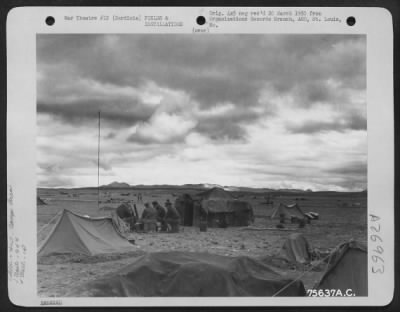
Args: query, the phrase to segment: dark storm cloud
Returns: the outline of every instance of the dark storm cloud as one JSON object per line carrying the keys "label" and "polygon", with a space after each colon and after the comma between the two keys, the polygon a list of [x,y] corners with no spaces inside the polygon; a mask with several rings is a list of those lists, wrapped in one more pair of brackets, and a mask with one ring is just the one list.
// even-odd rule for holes
{"label": "dark storm cloud", "polygon": [[365,131],[367,128],[367,121],[364,117],[357,115],[351,114],[338,119],[334,119],[327,121],[319,121],[311,120],[301,124],[287,124],[286,129],[291,133],[312,134],[329,131],[344,132],[350,130],[356,130]]}
{"label": "dark storm cloud", "polygon": [[104,137],[107,139],[114,139],[116,137],[116,133],[115,132],[111,132],[109,133]]}
{"label": "dark storm cloud", "polygon": [[45,174],[55,174],[63,170],[63,169],[60,165],[52,164],[38,163],[39,168],[42,169]]}
{"label": "dark storm cloud", "polygon": [[[153,112],[150,108],[139,104],[137,99],[128,100],[123,96],[105,100],[95,94],[85,94],[85,87],[78,84],[68,87],[79,79],[118,88],[141,88],[149,82],[174,90],[183,91],[197,101],[203,111],[222,103],[232,103],[238,111],[264,106],[264,109],[271,104],[258,101],[262,89],[267,85],[280,95],[291,94],[297,106],[310,107],[315,103],[325,102],[327,106],[336,103],[348,102],[346,93],[333,88],[327,81],[334,79],[347,88],[365,88],[365,36],[322,35],[224,35],[202,36],[181,35],[42,35],[38,36],[38,67],[44,78],[39,85],[38,112],[54,115],[66,122],[79,123],[91,118],[96,118],[97,110],[101,110],[105,119],[116,124],[129,125],[148,120]],[[247,135],[243,126],[250,120],[256,121],[256,115],[238,114],[234,116],[201,118],[195,130],[214,139],[242,139]],[[293,132],[313,133],[319,130],[334,130],[337,120],[327,123],[317,123],[289,128]],[[78,99],[56,106],[57,98],[62,100],[72,95]],[[135,141],[148,144],[149,139],[136,137]],[[357,120],[353,120],[356,128]]]}
{"label": "dark storm cloud", "polygon": [[[80,77],[89,78],[104,83],[122,86],[138,86],[144,82],[150,80],[168,88],[183,90],[207,107],[215,105],[216,102],[233,101],[239,105],[243,104],[244,100],[252,100],[247,105],[252,105],[257,95],[260,81],[249,80],[251,73],[241,62],[237,62],[239,55],[243,59],[248,49],[247,44],[257,44],[257,40],[251,40],[239,37],[235,40],[211,36],[199,37],[195,39],[190,35],[153,35],[147,36],[137,35],[106,37],[83,35],[86,39],[72,35],[61,35],[65,40],[59,38],[53,42],[46,35],[43,43],[39,45],[39,64],[42,60],[45,64],[67,64],[73,67]],[[110,45],[111,38],[116,38],[115,45]],[[236,49],[237,53],[232,53],[233,44]]]}
{"label": "dark storm cloud", "polygon": [[[264,36],[256,35],[219,35],[207,36],[177,35],[122,35],[118,36],[70,35],[61,35],[55,40],[49,40],[48,35],[39,38],[39,63],[57,64],[64,63],[74,67],[81,76],[105,83],[123,86],[137,86],[146,81],[151,80],[162,86],[185,91],[196,99],[205,107],[210,107],[219,102],[232,102],[236,105],[249,107],[256,105],[260,89],[266,82],[280,92],[290,92],[303,83],[313,84],[322,80],[333,79],[340,80],[346,87],[365,88],[365,36],[275,35]],[[323,94],[322,88],[308,96],[309,104],[322,99],[329,100],[329,94]]]}
{"label": "dark storm cloud", "polygon": [[309,108],[316,103],[328,103],[333,104],[347,102],[347,95],[344,91],[340,92],[331,86],[328,85],[326,81],[309,81],[298,85],[294,91],[294,96],[296,99],[298,106]]}
{"label": "dark storm cloud", "polygon": [[[350,190],[366,184],[366,170],[349,160],[364,159],[366,132],[353,133],[347,130],[366,130],[362,101],[365,97],[366,81],[366,37],[362,35],[207,35],[198,36],[176,34],[82,35],[46,35],[37,36],[37,68],[38,126],[40,130],[39,151],[43,163],[61,165],[39,168],[43,183],[50,186],[89,184],[96,180],[96,148],[92,133],[85,133],[85,127],[97,126],[98,110],[102,111],[102,137],[102,170],[104,174],[124,175],[129,168],[164,168],[156,176],[140,170],[127,179],[145,180],[150,183],[169,182],[171,174],[179,160],[184,159],[180,164],[195,176],[202,176],[203,162],[215,163],[218,170],[206,174],[217,179],[236,181],[240,173],[247,179],[245,183],[258,186],[290,184],[296,182],[330,188],[340,186]],[[315,133],[335,131],[332,136],[348,146],[356,142],[354,150],[339,154]],[[185,184],[187,172],[173,172],[173,177]],[[198,155],[202,156],[197,168],[192,162]],[[70,142],[79,153],[71,153],[71,147],[62,140]],[[316,150],[312,148],[318,139],[321,148]],[[293,109],[299,117],[285,113]],[[267,139],[265,144],[261,143],[264,130]],[[78,136],[73,129],[78,127],[81,131]],[[229,157],[229,169],[224,167]],[[295,117],[298,122],[288,124]],[[331,113],[332,118],[321,118]],[[240,169],[247,164],[252,168]],[[331,133],[325,133],[323,137],[330,137]],[[234,143],[240,143],[237,148],[233,148]],[[292,136],[302,132],[304,136]]]}
{"label": "dark storm cloud", "polygon": [[[106,171],[110,171],[112,170],[112,166],[106,161],[102,160],[100,160],[99,167],[104,170]],[[97,166],[97,160],[92,160],[90,161],[92,164]]]}
{"label": "dark storm cloud", "polygon": [[327,172],[339,175],[344,175],[342,174],[357,176],[361,177],[366,180],[367,170],[367,163],[365,162],[350,162],[338,167],[335,167],[327,170]]}
{"label": "dark storm cloud", "polygon": [[232,123],[230,120],[222,116],[210,118],[200,121],[199,125],[195,129],[200,133],[205,134],[214,140],[222,139],[231,140],[239,140],[245,138],[246,134],[245,129],[241,125]]}
{"label": "dark storm cloud", "polygon": [[247,133],[244,126],[254,122],[262,116],[260,114],[250,110],[240,108],[231,110],[223,114],[206,116],[202,116],[198,117],[198,124],[193,130],[205,135],[214,140],[224,139],[225,140],[241,140],[246,139],[246,135]]}
{"label": "dark storm cloud", "polygon": [[101,100],[78,100],[70,103],[60,103],[38,102],[37,107],[37,112],[51,115],[62,120],[62,121],[74,124],[78,124],[91,119],[97,120],[99,111],[101,111],[101,119],[110,123],[116,126],[130,126],[142,121],[147,121],[153,113],[153,109],[145,105],[141,105],[137,102],[105,102]]}
{"label": "dark storm cloud", "polygon": [[165,140],[162,140],[157,138],[153,136],[147,135],[140,133],[135,133],[127,138],[127,142],[137,143],[143,145],[151,145],[156,144],[154,145],[165,144],[170,144],[179,143],[184,141],[185,136],[182,135],[178,136],[172,136]]}
{"label": "dark storm cloud", "polygon": [[366,118],[356,114],[352,114],[348,117],[347,121],[347,125],[349,129],[356,130],[367,130],[367,122]]}
{"label": "dark storm cloud", "polygon": [[67,177],[56,176],[52,176],[48,175],[45,180],[44,178],[41,182],[40,180],[40,187],[69,187],[73,185],[73,182],[71,178]]}
{"label": "dark storm cloud", "polygon": [[337,185],[345,189],[350,190],[354,189],[363,190],[367,188],[367,178],[365,177],[355,177],[357,178],[352,177],[348,179],[344,179],[340,181],[337,181],[336,184]]}

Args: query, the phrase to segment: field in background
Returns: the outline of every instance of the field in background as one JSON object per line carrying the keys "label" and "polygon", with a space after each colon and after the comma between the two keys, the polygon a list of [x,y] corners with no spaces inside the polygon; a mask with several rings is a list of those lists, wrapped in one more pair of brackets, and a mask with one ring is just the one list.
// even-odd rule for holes
{"label": "field in background", "polygon": [[[304,234],[313,247],[323,252],[330,250],[339,244],[352,238],[367,243],[367,196],[366,192],[354,193],[316,192],[275,192],[268,195],[264,193],[232,192],[234,197],[250,202],[253,207],[255,216],[255,226],[273,228],[279,222],[269,218],[274,206],[280,203],[293,203],[297,201],[304,212],[313,211],[319,213],[320,219],[300,230],[296,225],[286,224],[287,231],[270,230],[266,231],[253,231],[242,228],[210,229],[204,233],[193,227],[184,227],[179,234],[164,234],[160,233],[146,234],[133,233],[131,237],[135,239],[136,253],[130,254],[88,258],[82,257],[49,257],[45,259],[39,259],[38,270],[38,286],[39,296],[63,296],[72,287],[118,269],[132,262],[132,258],[145,252],[173,250],[192,251],[201,251],[231,256],[244,255],[258,257],[269,257],[277,254],[288,235],[297,232]],[[56,214],[65,209],[85,215],[94,216],[108,215],[109,212],[99,211],[97,205],[97,189],[39,189],[38,194],[48,205],[37,205],[38,245],[46,237],[56,221],[43,228]],[[117,207],[123,201],[137,201],[136,194],[141,193],[145,202],[157,201],[163,205],[168,198],[173,203],[178,195],[185,192],[193,195],[200,190],[152,189],[141,190],[123,189],[101,190],[101,206]],[[307,288],[311,288],[322,275],[322,270],[306,273],[302,278]],[[297,268],[289,269],[276,267],[277,271],[286,276],[298,276],[302,271]],[[268,197],[273,201],[274,205],[266,204]]]}

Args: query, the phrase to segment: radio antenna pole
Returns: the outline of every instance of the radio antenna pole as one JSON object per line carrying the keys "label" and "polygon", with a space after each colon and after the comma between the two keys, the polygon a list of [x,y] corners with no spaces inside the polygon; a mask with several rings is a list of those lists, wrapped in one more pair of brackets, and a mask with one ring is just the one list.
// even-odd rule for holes
{"label": "radio antenna pole", "polygon": [[100,190],[99,177],[100,159],[100,110],[98,113],[98,202],[97,200],[98,209],[99,211],[100,197]]}

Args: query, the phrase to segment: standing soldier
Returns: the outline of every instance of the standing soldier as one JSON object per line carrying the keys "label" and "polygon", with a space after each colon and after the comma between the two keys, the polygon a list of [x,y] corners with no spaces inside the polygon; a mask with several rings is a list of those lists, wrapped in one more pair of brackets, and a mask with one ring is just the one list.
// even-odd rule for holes
{"label": "standing soldier", "polygon": [[284,213],[280,213],[279,215],[280,219],[280,223],[282,224],[285,223],[285,214]]}
{"label": "standing soldier", "polygon": [[142,221],[144,225],[144,230],[145,232],[149,232],[156,231],[157,216],[157,212],[154,208],[149,205],[149,203],[145,203],[145,209],[143,210],[142,217]]}
{"label": "standing soldier", "polygon": [[207,209],[202,206],[200,201],[198,200],[197,199],[194,203],[194,206],[196,210],[199,214],[199,224],[200,230],[201,232],[205,232],[207,231],[208,221],[208,213]]}
{"label": "standing soldier", "polygon": [[167,210],[165,218],[165,222],[167,223],[170,230],[170,232],[179,232],[180,215],[179,214],[175,207],[174,208],[168,198],[166,202],[165,201],[165,206]]}
{"label": "standing soldier", "polygon": [[167,226],[165,220],[166,212],[164,208],[156,201],[153,201],[152,204],[155,209],[156,209],[157,213],[157,222],[159,222],[161,226],[161,231],[165,231],[167,228]]}

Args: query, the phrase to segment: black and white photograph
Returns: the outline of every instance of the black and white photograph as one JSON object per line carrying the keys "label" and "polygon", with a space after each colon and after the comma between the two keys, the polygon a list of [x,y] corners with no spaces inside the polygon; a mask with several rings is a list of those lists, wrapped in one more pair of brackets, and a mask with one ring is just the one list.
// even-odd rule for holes
{"label": "black and white photograph", "polygon": [[37,292],[39,297],[237,297],[314,296],[348,297],[368,295],[367,240],[367,166],[368,150],[366,49],[367,37],[361,34],[207,34],[195,36],[188,34],[37,34],[36,39],[36,63],[37,118],[36,122],[37,222]]}

